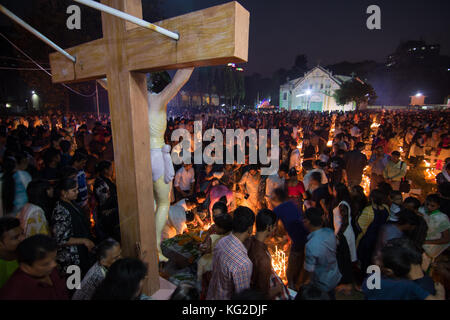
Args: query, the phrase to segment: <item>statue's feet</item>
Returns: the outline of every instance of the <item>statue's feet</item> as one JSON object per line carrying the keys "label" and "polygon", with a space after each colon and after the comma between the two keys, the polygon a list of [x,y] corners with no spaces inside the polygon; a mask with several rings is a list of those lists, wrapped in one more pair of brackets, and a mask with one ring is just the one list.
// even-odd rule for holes
{"label": "statue's feet", "polygon": [[164,256],[161,252],[158,253],[159,257],[159,261],[160,263],[163,262],[167,262],[168,260],[168,258]]}

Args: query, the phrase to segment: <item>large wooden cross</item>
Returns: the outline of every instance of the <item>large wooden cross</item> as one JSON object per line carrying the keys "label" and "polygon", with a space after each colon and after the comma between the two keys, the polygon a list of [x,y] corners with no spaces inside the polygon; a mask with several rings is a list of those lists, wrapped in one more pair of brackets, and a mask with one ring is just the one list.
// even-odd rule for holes
{"label": "large wooden cross", "polygon": [[[108,77],[108,92],[113,136],[122,242],[122,249],[125,256],[138,256],[137,248],[146,253],[144,260],[149,264],[149,277],[143,292],[150,295],[159,289],[159,277],[157,252],[152,178],[150,155],[148,108],[146,73],[156,71],[221,64],[246,62],[248,58],[249,12],[236,1],[154,23],[171,31],[178,32],[181,38],[176,41],[151,30],[140,27],[110,15],[102,13],[103,38],[67,49],[70,54],[76,57],[76,64],[57,52],[50,54],[50,61],[53,83],[69,83]],[[141,0],[101,0],[102,3],[142,19]]]}

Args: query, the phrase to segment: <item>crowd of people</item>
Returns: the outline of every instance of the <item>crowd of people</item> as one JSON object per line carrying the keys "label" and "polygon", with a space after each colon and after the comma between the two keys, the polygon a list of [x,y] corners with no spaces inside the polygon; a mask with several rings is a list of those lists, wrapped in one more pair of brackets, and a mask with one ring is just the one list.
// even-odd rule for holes
{"label": "crowd of people", "polygon": [[[206,238],[199,246],[202,256],[197,262],[197,283],[181,283],[173,295],[173,299],[195,300],[250,299],[336,299],[336,293],[350,295],[356,291],[362,292],[366,299],[444,299],[449,287],[450,205],[450,151],[449,126],[446,112],[423,111],[365,112],[332,113],[224,110],[220,108],[194,109],[181,115],[176,108],[169,108],[165,141],[176,151],[178,142],[171,139],[173,130],[184,128],[194,135],[194,121],[202,121],[202,131],[213,127],[225,133],[225,129],[279,129],[279,163],[274,173],[265,177],[260,170],[271,165],[250,163],[249,149],[258,144],[258,138],[233,142],[232,149],[245,151],[244,164],[236,161],[208,164],[184,163],[176,165],[168,219],[161,238],[169,239],[189,231],[191,226],[209,227]],[[142,292],[148,268],[140,259],[121,256],[121,235],[111,127],[108,116],[80,115],[58,113],[39,117],[9,117],[0,119],[1,209],[0,228],[0,299],[63,299],[86,300],[119,299],[150,299]],[[436,177],[435,192],[418,197],[411,196],[407,167],[420,167],[425,159],[440,172]],[[285,282],[273,269],[268,243],[275,239],[284,239],[288,261]],[[68,289],[65,284],[72,266],[80,267],[82,278],[81,289]],[[369,285],[367,269],[373,265],[380,266],[381,287],[375,290]],[[370,191],[362,187],[364,174],[370,177]],[[272,154],[270,135],[266,145]],[[198,146],[191,144],[192,155]]]}

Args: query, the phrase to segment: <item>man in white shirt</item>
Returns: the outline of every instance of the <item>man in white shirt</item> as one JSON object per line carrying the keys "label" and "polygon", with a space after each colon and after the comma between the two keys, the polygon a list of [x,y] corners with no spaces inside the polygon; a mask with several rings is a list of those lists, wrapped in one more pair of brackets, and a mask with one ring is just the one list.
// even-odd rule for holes
{"label": "man in white shirt", "polygon": [[272,195],[273,191],[278,188],[285,188],[285,181],[287,177],[289,169],[286,165],[281,165],[279,170],[277,174],[271,175],[267,177],[266,181],[266,185],[265,196],[267,205],[270,210],[273,210],[273,208],[270,200]]}
{"label": "man in white shirt", "polygon": [[246,206],[255,212],[259,212],[260,204],[258,200],[258,190],[261,179],[258,166],[256,165],[251,165],[250,170],[245,173],[239,183],[240,190],[244,193],[244,201],[242,205]]}
{"label": "man in white shirt", "polygon": [[195,214],[192,210],[198,206],[197,199],[183,199],[170,206],[169,211],[168,219],[166,224],[162,232],[162,240],[168,239],[184,233],[187,229],[187,225],[196,221],[201,221],[199,217]]}
{"label": "man in white shirt", "polygon": [[306,171],[306,174],[304,175],[303,182],[306,191],[310,190],[310,184],[313,172],[317,172],[321,173],[322,180],[321,183],[323,184],[327,184],[328,180],[325,173],[322,169],[318,168],[314,168],[312,164],[312,161],[305,161],[304,163],[303,161],[303,166]]}
{"label": "man in white shirt", "polygon": [[294,168],[299,172],[301,165],[301,156],[300,152],[297,147],[296,141],[295,140],[291,140],[289,144],[290,144],[291,153],[289,161],[289,170],[293,168]]}
{"label": "man in white shirt", "polygon": [[175,176],[174,186],[177,194],[177,199],[186,198],[193,195],[194,190],[195,174],[192,164],[184,164],[183,167],[178,170]]}

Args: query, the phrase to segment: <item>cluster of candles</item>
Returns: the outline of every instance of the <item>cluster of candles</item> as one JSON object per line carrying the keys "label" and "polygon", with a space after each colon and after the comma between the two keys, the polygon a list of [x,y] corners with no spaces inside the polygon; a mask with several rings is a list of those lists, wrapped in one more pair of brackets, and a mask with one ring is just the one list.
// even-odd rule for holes
{"label": "cluster of candles", "polygon": [[428,180],[435,180],[436,178],[437,173],[436,169],[431,167],[431,165],[428,161],[424,160],[426,168],[425,171],[425,179]]}
{"label": "cluster of candles", "polygon": [[272,265],[273,269],[283,282],[283,283],[287,284],[287,278],[286,274],[287,264],[287,258],[285,252],[281,250],[279,250],[277,246],[275,246],[275,250],[271,255]]}

